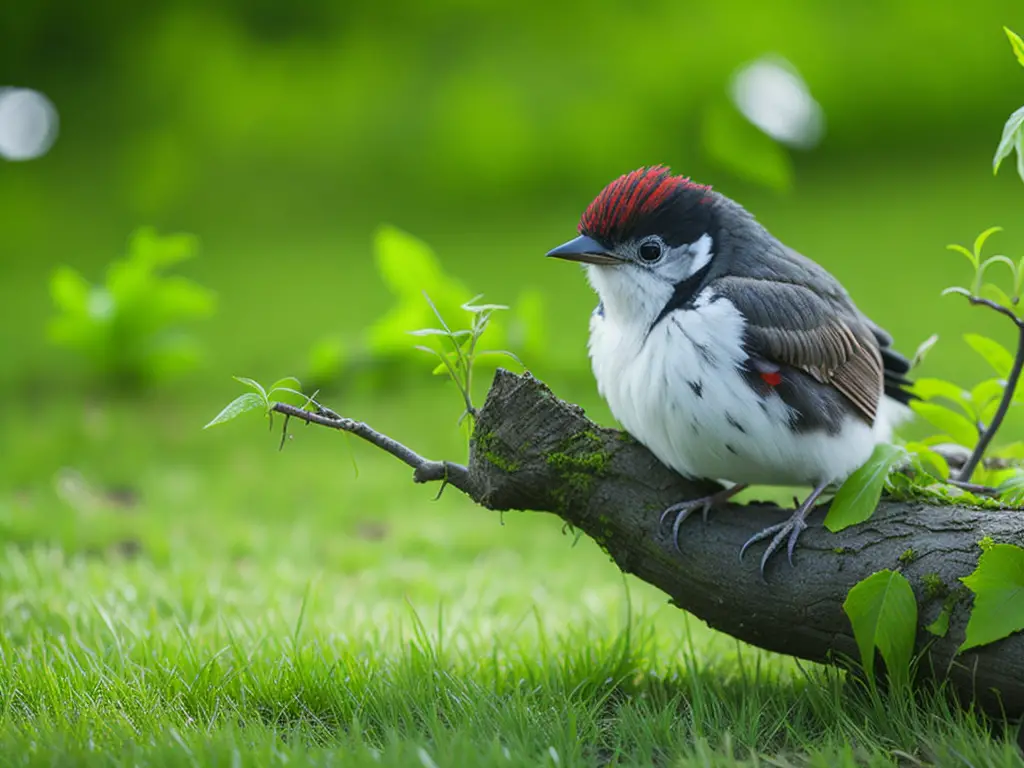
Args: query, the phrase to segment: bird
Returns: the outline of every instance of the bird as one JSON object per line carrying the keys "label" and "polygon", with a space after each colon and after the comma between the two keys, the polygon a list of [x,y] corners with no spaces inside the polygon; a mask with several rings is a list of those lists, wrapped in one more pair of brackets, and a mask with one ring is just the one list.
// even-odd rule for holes
{"label": "bird", "polygon": [[599,393],[620,425],[663,464],[690,480],[718,481],[723,490],[667,507],[661,516],[661,524],[672,518],[672,540],[678,549],[681,523],[699,509],[706,524],[709,511],[752,485],[811,487],[787,520],[754,533],[739,550],[740,561],[750,545],[769,539],[759,567],[762,580],[768,560],[786,541],[789,563],[815,503],[867,461],[877,444],[891,441],[895,430],[911,415],[912,385],[909,360],[895,349],[893,337],[861,311],[841,283],[821,265],[780,241],[738,202],[663,165],[641,167],[610,181],[588,205],[579,220],[576,237],[547,252],[548,257],[581,263],[598,300],[589,320],[588,356]]}

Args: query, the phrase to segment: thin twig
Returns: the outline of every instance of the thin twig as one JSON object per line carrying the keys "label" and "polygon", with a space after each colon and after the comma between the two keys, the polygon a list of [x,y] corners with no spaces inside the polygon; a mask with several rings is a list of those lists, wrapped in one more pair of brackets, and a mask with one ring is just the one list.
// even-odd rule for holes
{"label": "thin twig", "polygon": [[987,299],[971,295],[966,297],[971,304],[986,306],[1010,318],[1018,328],[1019,334],[1016,356],[1005,386],[1002,398],[995,414],[989,425],[980,435],[979,440],[957,478],[962,482],[969,482],[974,472],[1005,417],[1013,400],[1015,392],[1024,364],[1024,321],[1011,310],[1001,305]]}
{"label": "thin twig", "polygon": [[970,295],[966,297],[972,305],[980,305],[988,307],[999,313],[1004,315],[1011,319],[1019,328],[1024,328],[1024,321],[1019,317],[1010,309],[991,300],[978,296]]}
{"label": "thin twig", "polygon": [[414,469],[414,482],[423,483],[438,481],[455,487],[467,494],[471,494],[468,470],[465,466],[451,462],[429,460],[394,439],[376,431],[365,423],[344,417],[334,418],[287,404],[276,402],[271,405],[271,410],[309,423],[313,423],[355,435],[390,454]]}
{"label": "thin twig", "polygon": [[999,493],[998,489],[988,486],[950,478],[947,482],[951,485],[974,494],[992,497],[997,497]]}

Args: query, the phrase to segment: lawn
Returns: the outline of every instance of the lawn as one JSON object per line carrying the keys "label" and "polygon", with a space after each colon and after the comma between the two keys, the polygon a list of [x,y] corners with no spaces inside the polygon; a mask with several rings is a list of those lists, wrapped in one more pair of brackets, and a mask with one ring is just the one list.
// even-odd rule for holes
{"label": "lawn", "polygon": [[[219,292],[221,309],[203,333],[213,354],[200,375],[143,396],[117,396],[80,386],[67,357],[45,347],[42,330],[48,311],[45,278],[58,256],[96,276],[110,253],[101,234],[69,254],[55,246],[15,245],[41,258],[13,263],[0,287],[0,300],[19,322],[4,324],[0,448],[0,596],[4,608],[0,640],[0,762],[14,765],[544,765],[891,765],[1021,765],[1015,732],[952,709],[941,695],[873,697],[839,673],[740,645],[669,605],[660,592],[617,571],[597,545],[566,532],[553,516],[487,513],[450,490],[438,500],[393,459],[333,432],[299,427],[283,449],[256,414],[206,432],[200,429],[238,390],[232,374],[268,380],[296,372],[319,328],[357,329],[388,306],[366,249],[375,222],[318,228],[307,222],[266,236],[203,232],[204,256],[187,271]],[[844,280],[865,309],[900,336],[907,352],[937,329],[944,339],[927,363],[927,373],[974,379],[958,331],[999,332],[999,324],[936,293],[965,274],[945,243],[970,241],[982,228],[1002,222],[1008,252],[1022,243],[1018,199],[990,181],[982,158],[928,173],[878,178],[878,168],[851,170],[842,186],[810,179],[794,198],[762,201],[762,219],[799,248],[818,256]],[[520,286],[539,285],[550,298],[550,344],[583,361],[586,316],[594,300],[576,270],[546,263],[538,255],[573,232],[571,205],[524,232],[501,220],[465,232],[429,222],[416,232],[436,246],[449,268],[491,299],[510,302]],[[368,422],[431,457],[465,460],[465,441],[456,426],[460,402],[443,380],[426,378],[375,391],[355,390],[326,400],[333,409]],[[560,389],[605,424],[611,420],[584,376]],[[946,179],[959,169],[978,192],[970,217],[959,216]],[[494,250],[495,232],[512,233]]]}

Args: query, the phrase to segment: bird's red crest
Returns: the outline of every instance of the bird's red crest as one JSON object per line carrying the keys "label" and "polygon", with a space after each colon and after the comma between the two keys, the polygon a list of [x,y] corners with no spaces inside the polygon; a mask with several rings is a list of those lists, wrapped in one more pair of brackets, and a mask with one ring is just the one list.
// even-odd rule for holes
{"label": "bird's red crest", "polygon": [[610,182],[589,205],[581,217],[578,228],[579,233],[605,241],[617,241],[630,231],[640,217],[655,211],[677,191],[683,189],[699,190],[706,196],[700,200],[705,201],[711,190],[711,186],[698,184],[683,176],[673,176],[669,168],[661,165],[637,169]]}

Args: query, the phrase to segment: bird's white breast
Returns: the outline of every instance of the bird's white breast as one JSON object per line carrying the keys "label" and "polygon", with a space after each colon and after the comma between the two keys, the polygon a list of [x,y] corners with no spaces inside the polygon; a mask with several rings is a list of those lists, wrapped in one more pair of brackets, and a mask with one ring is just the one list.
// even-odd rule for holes
{"label": "bird's white breast", "polygon": [[874,428],[851,415],[836,435],[794,432],[789,425],[790,409],[774,391],[764,398],[748,385],[739,371],[747,357],[741,345],[745,320],[728,300],[703,292],[691,308],[673,311],[650,329],[641,323],[617,322],[612,316],[592,315],[589,349],[598,390],[626,431],[650,449],[665,464],[685,476],[767,485],[811,485],[825,481],[840,481],[867,459],[876,443],[889,437],[885,400]]}

